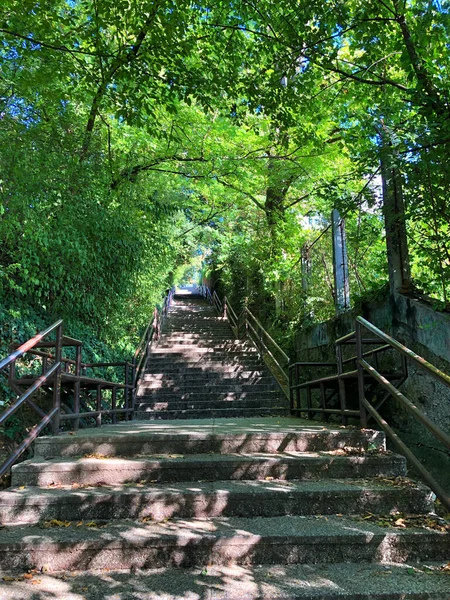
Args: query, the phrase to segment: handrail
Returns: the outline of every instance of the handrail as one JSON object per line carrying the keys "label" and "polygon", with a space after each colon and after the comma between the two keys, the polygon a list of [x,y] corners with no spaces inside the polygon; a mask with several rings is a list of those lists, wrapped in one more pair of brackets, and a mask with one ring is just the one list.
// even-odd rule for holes
{"label": "handrail", "polygon": [[397,351],[413,361],[416,365],[434,376],[450,388],[450,376],[446,374],[420,356],[384,332],[362,317],[358,316],[355,320],[359,323]]}
{"label": "handrail", "polygon": [[364,372],[368,373],[387,391],[389,395],[397,399],[406,410],[411,414],[423,425],[442,443],[450,449],[450,437],[434,423],[402,393],[396,388],[375,368],[365,360],[363,351],[362,332],[363,327],[379,338],[384,343],[398,352],[401,356],[410,360],[423,370],[446,386],[450,387],[450,377],[417,354],[390,336],[359,315],[356,319],[356,340],[358,379],[358,391],[361,420],[361,424],[364,428],[367,423],[367,411],[414,466],[445,507],[450,511],[450,497],[433,477],[418,458],[414,455],[365,396],[364,377]]}
{"label": "handrail", "polygon": [[[272,365],[264,358],[267,354],[276,366],[279,372],[288,386],[289,376],[286,369],[290,362],[289,356],[285,353],[274,339],[265,329],[261,323],[246,306],[239,317],[226,296],[221,300],[215,290],[211,293],[210,289],[205,285],[201,285],[200,290],[204,298],[208,300],[211,304],[215,306],[220,315],[228,320],[231,327],[237,337],[243,336],[248,338],[260,352],[268,367],[273,372]],[[281,386],[284,393],[288,397],[288,391]],[[280,363],[280,355],[285,365]],[[278,359],[274,354],[274,352],[278,353]]]}
{"label": "handrail", "polygon": [[272,344],[285,359],[288,364],[290,360],[290,359],[287,354],[283,351],[277,343],[264,328],[260,322],[246,306],[245,310],[247,314],[251,317],[258,326],[266,338],[269,339]]}
{"label": "handrail", "polygon": [[137,389],[137,385],[151,349],[153,342],[158,340],[163,324],[165,320],[173,298],[174,292],[174,288],[170,288],[164,298],[160,311],[156,306],[153,312],[152,318],[146,328],[133,357],[132,365],[133,399],[133,404],[136,397]]}
{"label": "handrail", "polygon": [[[55,435],[59,433],[61,420],[73,422],[73,429],[78,429],[82,418],[95,417],[97,427],[102,425],[102,415],[111,415],[113,424],[117,421],[117,415],[124,414],[126,419],[133,418],[134,411],[133,402],[136,391],[137,378],[148,354],[150,341],[158,334],[165,318],[173,295],[173,288],[166,294],[161,310],[156,309],[131,362],[123,361],[88,363],[82,361],[82,341],[63,335],[63,320],[57,321],[19,346],[0,362],[0,373],[7,370],[9,387],[16,393],[17,397],[7,408],[0,413],[0,425],[6,422],[26,402],[42,419],[34,426],[28,435],[0,466],[0,476],[7,472],[45,427],[51,424]],[[28,354],[42,358],[41,374],[16,378],[16,362]],[[97,369],[121,366],[124,370],[124,382],[119,382],[84,375],[86,369]],[[53,406],[47,414],[31,399],[43,385],[50,386],[53,390]],[[73,386],[73,412],[65,413],[61,412],[61,394],[62,384]],[[83,385],[97,390],[95,410],[85,406],[82,411],[80,392]],[[75,347],[75,359],[62,356],[62,347]],[[111,391],[111,407],[105,407],[103,392],[106,388]],[[117,406],[117,390],[123,390],[123,406]],[[56,330],[55,340],[44,339]],[[54,352],[44,352],[38,348],[54,348]],[[21,391],[20,386],[28,386],[25,391]]]}
{"label": "handrail", "polygon": [[58,327],[62,325],[63,321],[59,320],[54,323],[42,331],[31,338],[20,346],[12,353],[7,357],[0,362],[0,371],[1,371],[20,358],[34,347],[44,338],[48,335]]}

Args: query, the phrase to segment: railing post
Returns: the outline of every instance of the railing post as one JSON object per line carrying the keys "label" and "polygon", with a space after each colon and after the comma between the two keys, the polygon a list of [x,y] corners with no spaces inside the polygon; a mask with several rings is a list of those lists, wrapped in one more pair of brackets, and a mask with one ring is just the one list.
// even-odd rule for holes
{"label": "railing post", "polygon": [[292,416],[294,410],[294,406],[293,385],[293,369],[289,369],[288,371],[289,375],[289,393],[290,409],[290,413]]}
{"label": "railing post", "polygon": [[97,388],[96,401],[96,410],[98,413],[96,416],[96,426],[101,428],[102,422],[102,386],[98,384]]}
{"label": "railing post", "polygon": [[60,418],[61,396],[61,369],[62,347],[62,323],[56,329],[55,357],[55,361],[58,365],[54,375],[53,406],[57,411],[53,419],[53,434],[58,435],[60,428]]}
{"label": "railing post", "polygon": [[223,318],[226,319],[227,319],[227,299],[225,295],[223,303]]}
{"label": "railing post", "polygon": [[117,423],[117,416],[116,412],[114,412],[116,409],[116,395],[117,389],[115,385],[112,389],[112,393],[111,408],[113,412],[112,413],[112,423],[115,424]]}
{"label": "railing post", "polygon": [[[74,384],[74,412],[77,416],[80,411],[80,392],[81,384],[80,379],[77,379]],[[81,346],[76,346],[76,354],[75,375],[79,378],[81,375],[81,360],[82,356],[81,351]],[[74,419],[73,427],[75,431],[79,429],[79,419],[78,417]]]}
{"label": "railing post", "polygon": [[[124,392],[125,400],[125,404],[124,408],[126,409],[130,408],[130,391],[128,387],[125,387]],[[128,367],[129,363],[125,361],[125,365],[124,369],[125,371],[124,376],[125,374],[124,380],[125,386],[128,386],[129,382],[129,376]],[[125,420],[130,420],[129,412],[125,412]]]}
{"label": "railing post", "polygon": [[367,412],[363,401],[365,398],[364,373],[364,369],[361,363],[363,356],[363,349],[362,338],[361,325],[357,320],[355,323],[356,347],[357,365],[358,393],[359,399],[360,421],[361,428],[367,428]]}
{"label": "railing post", "polygon": [[[342,347],[340,344],[336,344],[335,348],[336,352],[337,363],[338,383],[338,390],[341,410],[344,411],[346,408],[346,396],[345,383],[340,376],[343,372],[343,362]],[[343,425],[348,425],[348,419],[342,411],[341,416],[341,421]]]}

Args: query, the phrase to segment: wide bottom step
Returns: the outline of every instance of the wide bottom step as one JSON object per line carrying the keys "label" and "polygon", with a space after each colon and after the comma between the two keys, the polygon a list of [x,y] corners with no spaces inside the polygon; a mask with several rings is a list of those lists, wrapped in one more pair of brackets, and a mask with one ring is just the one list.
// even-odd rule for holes
{"label": "wide bottom step", "polygon": [[[419,569],[403,564],[376,565],[350,564],[341,564],[243,567],[239,566],[213,567],[201,567],[190,570],[164,568],[131,573],[127,571],[94,571],[83,574],[38,574],[27,580],[19,576],[17,581],[2,582],[2,600],[34,600],[39,592],[39,598],[53,598],[68,600],[100,600],[106,598],[117,600],[127,600],[141,598],[147,600],[336,600],[446,600],[450,598],[449,588],[450,572],[443,571],[439,563],[431,563]],[[0,573],[0,578],[4,575],[11,577],[10,573]]]}

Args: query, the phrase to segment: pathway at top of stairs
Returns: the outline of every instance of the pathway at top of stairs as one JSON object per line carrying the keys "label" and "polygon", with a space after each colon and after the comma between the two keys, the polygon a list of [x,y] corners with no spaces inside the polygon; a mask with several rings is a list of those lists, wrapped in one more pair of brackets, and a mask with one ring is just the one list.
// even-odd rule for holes
{"label": "pathway at top of stairs", "polygon": [[[278,600],[450,600],[450,573],[441,567],[450,560],[450,534],[429,527],[433,505],[429,489],[406,479],[405,459],[385,451],[384,434],[375,431],[341,427],[282,417],[131,422],[36,440],[35,457],[13,467],[11,489],[0,493],[0,599],[10,600]],[[389,526],[410,513],[417,514],[412,527]]]}
{"label": "pathway at top of stairs", "polygon": [[177,293],[174,298],[160,340],[153,348],[138,388],[136,414],[138,419],[176,419],[239,417],[258,415],[287,415],[289,411],[287,399],[255,349],[248,341],[236,340],[227,320],[218,315],[216,309],[199,296]]}

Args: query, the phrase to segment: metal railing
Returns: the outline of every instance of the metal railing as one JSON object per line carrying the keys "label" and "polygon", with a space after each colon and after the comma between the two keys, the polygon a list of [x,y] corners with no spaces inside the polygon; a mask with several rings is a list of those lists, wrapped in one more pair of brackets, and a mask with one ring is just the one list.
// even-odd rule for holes
{"label": "metal railing", "polygon": [[[51,424],[54,434],[59,434],[61,421],[71,421],[74,430],[78,429],[82,420],[89,418],[95,418],[95,426],[100,427],[104,416],[110,416],[112,423],[116,423],[118,415],[122,415],[127,419],[132,419],[134,414],[134,401],[138,381],[146,362],[152,344],[158,337],[172,299],[173,293],[172,288],[165,297],[161,311],[156,308],[134,355],[132,361],[87,363],[82,361],[82,342],[63,335],[63,321],[59,320],[17,348],[7,357],[0,362],[0,374],[7,373],[9,389],[18,396],[0,415],[0,427],[25,404],[41,417],[39,423],[33,427],[25,438],[0,466],[0,476],[6,473],[45,428]],[[53,401],[51,410],[45,412],[33,399],[37,391],[44,387],[52,390]],[[17,375],[18,361],[39,358],[40,374]],[[123,382],[112,381],[96,376],[98,371],[107,368],[123,368]],[[95,392],[94,409],[82,402],[81,389],[91,390]],[[65,386],[73,390],[73,407],[62,402],[62,390]],[[74,347],[75,358],[62,356],[64,347]],[[110,390],[110,398],[105,399],[104,390]],[[121,391],[123,396],[120,400],[116,394]],[[53,334],[54,339],[47,339]]]}
{"label": "metal railing", "polygon": [[[362,428],[367,428],[369,417],[373,419],[409,461],[446,508],[450,511],[450,497],[442,487],[407,446],[379,412],[380,408],[389,398],[393,398],[447,448],[450,449],[450,436],[434,423],[398,389],[408,377],[408,361],[412,361],[415,365],[446,386],[450,388],[450,377],[401,343],[382,331],[362,317],[357,317],[354,331],[336,340],[335,345],[337,362],[298,362],[290,365],[290,396],[292,413],[299,416],[304,412],[310,418],[318,414],[327,420],[330,415],[340,415],[343,423],[347,424],[348,417],[358,418]],[[381,357],[388,351],[393,351],[400,360],[400,368],[395,371],[388,371],[380,366]],[[332,374],[301,382],[302,368],[333,368]],[[375,405],[368,400],[367,390],[373,385],[381,387],[384,393],[382,397],[377,399]],[[351,399],[357,407],[347,409],[348,393],[346,386],[350,382],[357,387]],[[343,346],[356,345],[356,355],[343,359]],[[313,405],[311,393],[315,388],[321,395],[317,406]],[[300,393],[303,389],[306,393],[306,406],[301,406]],[[339,408],[328,407],[333,397],[338,399]],[[363,331],[370,332],[371,337],[363,337]],[[364,346],[371,346],[366,351]]]}
{"label": "metal railing", "polygon": [[434,478],[422,463],[405,444],[378,411],[378,407],[373,406],[366,397],[364,381],[365,373],[369,374],[386,391],[388,395],[396,399],[404,409],[426,428],[437,439],[448,449],[450,449],[450,436],[434,423],[401,392],[376,368],[369,364],[363,351],[363,343],[362,330],[365,329],[369,331],[386,345],[393,349],[405,360],[409,360],[428,375],[450,388],[450,377],[420,356],[384,332],[362,317],[357,317],[355,331],[357,360],[358,386],[361,426],[366,428],[368,414],[372,416],[375,421],[410,462],[446,508],[450,512],[450,496]]}
{"label": "metal railing", "polygon": [[265,329],[261,323],[247,307],[244,307],[239,317],[226,296],[221,300],[216,291],[212,292],[207,286],[203,285],[199,287],[202,295],[206,299],[214,306],[222,317],[227,319],[236,337],[237,338],[250,340],[258,351],[266,364],[280,384],[280,386],[286,396],[289,396],[288,386],[289,382],[288,368],[290,360],[288,356],[273,338]]}
{"label": "metal railing", "polygon": [[161,310],[155,307],[152,318],[149,323],[142,337],[133,357],[133,399],[135,399],[139,379],[145,366],[152,347],[154,342],[158,340],[161,333],[161,329],[167,316],[168,311],[172,302],[175,288],[171,288],[164,298]]}

